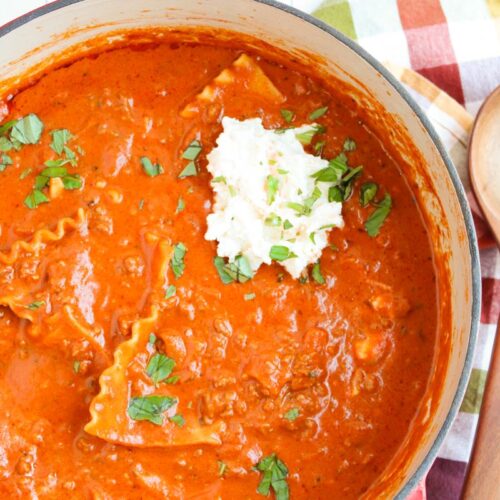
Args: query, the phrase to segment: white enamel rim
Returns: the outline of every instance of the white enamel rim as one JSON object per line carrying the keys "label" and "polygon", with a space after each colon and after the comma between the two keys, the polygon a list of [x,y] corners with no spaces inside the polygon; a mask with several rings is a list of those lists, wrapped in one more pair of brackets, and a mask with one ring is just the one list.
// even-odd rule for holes
{"label": "white enamel rim", "polygon": [[[453,321],[452,352],[444,383],[445,388],[436,413],[432,418],[429,432],[405,470],[403,479],[394,486],[393,496],[404,498],[411,492],[431,465],[459,409],[470,374],[480,315],[481,280],[478,249],[474,226],[466,196],[458,175],[436,133],[426,116],[399,82],[377,61],[358,45],[333,28],[305,13],[272,0],[147,0],[139,2],[132,0],[57,0],[19,18],[0,28],[0,74],[4,77],[22,73],[45,57],[52,49],[45,49],[39,59],[33,54],[19,62],[20,57],[50,41],[51,37],[62,34],[70,27],[93,27],[78,38],[78,34],[63,46],[87,40],[93,36],[121,28],[171,26],[205,26],[220,27],[256,36],[282,48],[304,51],[323,57],[328,65],[328,71],[356,86],[349,76],[362,73],[364,78],[356,78],[365,84],[373,98],[398,117],[415,141],[421,140],[420,151],[427,159],[427,167],[440,200],[445,206],[445,220],[449,227],[445,241],[450,247],[450,280],[454,285],[451,298]],[[334,59],[339,56],[341,52],[343,59],[335,65]],[[61,48],[61,41],[54,44],[55,52]],[[104,19],[96,16],[105,12],[110,16]],[[323,51],[312,49],[322,44]],[[428,214],[433,213],[429,200]],[[455,232],[462,234],[462,240],[457,236]]]}

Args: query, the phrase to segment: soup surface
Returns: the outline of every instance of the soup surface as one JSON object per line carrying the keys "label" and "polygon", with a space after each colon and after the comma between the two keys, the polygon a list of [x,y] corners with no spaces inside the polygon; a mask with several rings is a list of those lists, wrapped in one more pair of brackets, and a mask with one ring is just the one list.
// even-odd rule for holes
{"label": "soup surface", "polygon": [[[155,43],[122,46],[82,58],[50,72],[31,85],[14,93],[0,105],[2,159],[0,210],[0,434],[0,490],[2,497],[61,498],[260,498],[262,494],[296,498],[357,498],[376,484],[409,433],[431,374],[436,337],[437,297],[433,259],[427,232],[414,195],[396,162],[365,123],[355,104],[329,83],[310,76],[313,69],[285,65],[237,43],[190,43],[168,39]],[[242,120],[259,116],[268,130],[311,123],[310,115],[318,109],[316,122],[325,126],[304,149],[329,160],[343,151],[349,166],[364,166],[342,208],[345,227],[332,229],[317,271],[295,280],[277,263],[262,266],[251,279],[224,283],[214,264],[218,245],[204,238],[214,199],[205,156],[214,148],[224,115]],[[247,54],[280,93],[279,103],[249,73],[233,71],[230,82],[220,87],[214,79],[243,53]],[[375,235],[368,235],[365,224],[388,192],[393,206]],[[362,207],[361,186],[371,182],[379,188],[372,200]],[[193,140],[202,147],[200,153],[184,154]],[[206,101],[196,97],[208,84],[213,92]]]}

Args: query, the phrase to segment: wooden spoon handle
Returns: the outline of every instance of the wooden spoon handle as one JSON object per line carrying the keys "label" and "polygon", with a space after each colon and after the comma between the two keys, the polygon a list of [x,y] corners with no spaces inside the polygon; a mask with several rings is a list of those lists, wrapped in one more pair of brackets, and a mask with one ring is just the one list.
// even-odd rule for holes
{"label": "wooden spoon handle", "polygon": [[498,327],[485,389],[475,441],[462,495],[464,500],[500,500],[500,337],[500,320]]}

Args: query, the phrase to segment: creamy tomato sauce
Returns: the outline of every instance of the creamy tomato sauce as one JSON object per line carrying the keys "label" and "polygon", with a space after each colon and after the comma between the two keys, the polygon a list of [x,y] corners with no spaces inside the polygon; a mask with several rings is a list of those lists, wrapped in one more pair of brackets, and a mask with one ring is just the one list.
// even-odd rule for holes
{"label": "creamy tomato sauce", "polygon": [[[0,333],[0,434],[0,491],[3,497],[80,498],[262,498],[257,489],[264,475],[254,466],[273,453],[286,465],[290,498],[355,498],[368,492],[381,476],[407,436],[425,392],[433,365],[437,319],[437,290],[429,237],[415,197],[396,162],[360,117],[354,102],[337,91],[335,83],[312,78],[310,69],[297,70],[239,44],[198,44],[166,39],[159,43],[125,46],[86,57],[51,71],[7,100],[3,123],[34,113],[45,126],[39,142],[7,152],[13,161],[0,174]],[[290,127],[280,110],[292,110],[295,125],[306,123],[311,112],[326,105],[329,111],[316,120],[327,128],[305,149],[313,153],[316,142],[325,141],[320,155],[330,160],[341,152],[347,137],[355,140],[356,149],[347,153],[349,165],[365,167],[342,211],[346,227],[333,229],[320,261],[325,283],[292,279],[278,264],[264,265],[248,282],[223,284],[215,267],[216,243],[204,239],[213,197],[205,156],[214,147],[223,114],[240,120],[260,116],[266,128]],[[234,86],[219,94],[217,103],[185,117],[180,112],[224,69],[244,52],[253,58],[284,98],[279,104],[235,79]],[[63,166],[82,179],[82,187],[64,190],[55,180],[42,189],[49,201],[31,209],[24,204],[47,160],[60,158],[50,146],[54,129],[67,129],[74,136],[66,144],[77,156],[76,164]],[[393,206],[377,237],[370,237],[363,226],[375,207],[360,205],[359,187],[370,180],[379,186],[378,199],[390,192]],[[176,397],[175,415],[169,410],[161,415],[162,424],[132,418],[126,409],[132,398],[148,394]],[[170,383],[153,384],[146,371],[153,355],[162,353],[175,361]],[[181,156],[193,139],[202,143],[195,176],[178,178],[188,161]],[[183,273],[177,278],[172,268],[172,248],[180,242],[186,248]],[[140,161],[144,156],[163,168],[149,176]],[[132,332],[141,330],[142,340],[131,344]],[[94,409],[99,420],[85,430]],[[132,345],[128,359],[120,347]],[[107,385],[108,397],[95,398]],[[113,364],[111,376],[98,378]],[[158,318],[148,322],[154,308]]]}

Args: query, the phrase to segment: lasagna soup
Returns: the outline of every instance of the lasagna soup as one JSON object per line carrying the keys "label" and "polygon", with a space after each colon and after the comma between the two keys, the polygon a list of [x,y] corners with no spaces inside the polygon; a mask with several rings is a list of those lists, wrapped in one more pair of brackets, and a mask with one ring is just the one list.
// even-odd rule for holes
{"label": "lasagna soup", "polygon": [[164,34],[160,38],[133,37],[59,65],[0,99],[0,402],[0,491],[3,498],[278,498],[356,498],[373,493],[412,432],[418,432],[419,414],[434,369],[438,296],[430,238],[417,199],[386,134],[372,127],[361,106],[337,83],[265,46],[238,39]]}

